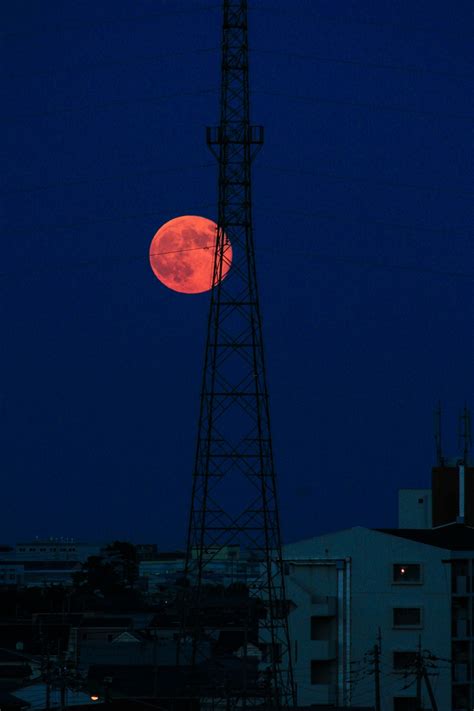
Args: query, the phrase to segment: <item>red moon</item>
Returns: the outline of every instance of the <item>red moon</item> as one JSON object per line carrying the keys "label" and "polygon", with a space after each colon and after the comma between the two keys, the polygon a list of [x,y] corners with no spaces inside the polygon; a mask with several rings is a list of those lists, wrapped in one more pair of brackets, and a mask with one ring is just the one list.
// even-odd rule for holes
{"label": "red moon", "polygon": [[[205,292],[212,288],[213,271],[217,237],[217,225],[214,221],[200,216],[187,215],[172,219],[161,226],[152,239],[149,254],[151,267],[156,277],[164,284],[171,289],[182,293],[193,294]],[[222,270],[222,280],[230,269],[232,258],[232,248],[227,237],[225,243]]]}

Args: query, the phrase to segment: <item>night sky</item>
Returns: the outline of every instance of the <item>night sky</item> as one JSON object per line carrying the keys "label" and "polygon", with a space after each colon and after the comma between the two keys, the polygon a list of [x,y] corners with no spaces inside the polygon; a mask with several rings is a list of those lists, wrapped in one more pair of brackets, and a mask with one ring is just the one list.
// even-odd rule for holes
{"label": "night sky", "polygon": [[[2,171],[1,358],[2,385],[0,439],[2,507],[0,542],[35,536],[71,536],[92,541],[116,538],[157,542],[161,549],[183,546],[190,495],[209,295],[181,295],[164,288],[152,274],[147,258],[150,239],[164,221],[186,213],[216,218],[217,168],[205,142],[205,127],[219,121],[221,4],[194,0],[72,2],[17,0],[3,3]],[[254,0],[250,7],[252,121],[265,126],[265,146],[254,163],[253,184],[256,248],[284,541],[356,525],[396,526],[397,488],[429,486],[434,454],[432,410],[440,399],[445,411],[445,454],[458,454],[457,416],[466,399],[474,409],[473,385],[474,193],[474,9],[471,1],[360,0],[356,2]]]}

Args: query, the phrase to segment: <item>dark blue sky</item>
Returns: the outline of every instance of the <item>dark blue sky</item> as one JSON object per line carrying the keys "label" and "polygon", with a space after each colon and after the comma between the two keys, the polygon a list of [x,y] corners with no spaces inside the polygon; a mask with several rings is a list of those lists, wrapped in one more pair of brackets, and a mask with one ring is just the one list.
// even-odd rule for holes
{"label": "dark blue sky", "polygon": [[[0,468],[2,480],[1,540],[52,534],[90,539],[118,537],[156,541],[161,548],[183,545],[189,503],[208,295],[184,296],[165,289],[154,277],[146,260],[150,240],[162,222],[184,213],[216,217],[217,170],[205,144],[205,126],[218,122],[220,6],[203,0],[40,2],[18,0],[3,4],[2,172],[1,361],[2,382]],[[455,2],[366,0],[356,2],[254,1],[250,9],[252,121],[265,125],[266,143],[254,166],[255,232],[284,541],[353,525],[395,526],[397,488],[428,486],[434,456],[432,410],[440,398],[446,410],[446,452],[457,452],[457,410],[473,399],[474,180],[474,12],[471,0]]]}

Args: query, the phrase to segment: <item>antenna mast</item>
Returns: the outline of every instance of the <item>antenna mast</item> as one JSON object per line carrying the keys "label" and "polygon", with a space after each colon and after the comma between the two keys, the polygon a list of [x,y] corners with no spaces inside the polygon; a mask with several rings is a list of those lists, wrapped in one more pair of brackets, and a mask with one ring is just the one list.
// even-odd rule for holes
{"label": "antenna mast", "polygon": [[437,459],[438,466],[444,466],[444,458],[442,450],[442,410],[441,401],[438,401],[438,408],[434,411],[435,429],[435,439]]}
{"label": "antenna mast", "polygon": [[[230,708],[267,704],[275,709],[294,705],[294,696],[278,507],[270,425],[270,419],[254,249],[251,192],[251,163],[263,143],[263,128],[250,123],[247,0],[223,0],[223,19],[220,109],[220,124],[207,130],[207,142],[218,163],[218,229],[213,284],[211,291],[191,507],[187,543],[186,576],[190,583],[188,615],[184,636],[193,640],[192,663],[209,660],[209,644],[213,650],[210,664],[218,668],[225,692],[214,692]],[[215,635],[209,633],[216,607],[209,583],[212,579],[212,569],[228,558],[230,545],[237,550],[248,578],[240,577],[241,586],[231,585],[226,591],[228,608],[236,604],[234,633],[240,631],[240,648],[232,650],[233,660],[239,660],[241,670],[238,685],[227,674],[225,664],[216,654]],[[223,267],[231,264],[229,274],[222,280]]]}
{"label": "antenna mast", "polygon": [[470,411],[466,404],[465,404],[462,412],[459,417],[459,437],[463,447],[463,463],[466,468],[469,464],[469,455],[472,444],[471,425],[471,416]]}

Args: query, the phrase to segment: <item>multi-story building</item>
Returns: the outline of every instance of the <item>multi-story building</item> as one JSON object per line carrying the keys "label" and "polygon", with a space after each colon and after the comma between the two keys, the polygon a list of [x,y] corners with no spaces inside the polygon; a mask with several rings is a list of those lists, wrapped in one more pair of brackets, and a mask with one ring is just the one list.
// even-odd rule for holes
{"label": "multi-story building", "polygon": [[[470,711],[474,706],[474,527],[474,470],[460,461],[434,467],[432,489],[403,489],[399,495],[399,529],[370,529],[359,527],[319,536],[285,546],[287,596],[291,602],[290,627],[299,704],[340,704],[375,703],[375,678],[379,677],[383,711],[418,711],[417,691],[424,707],[430,708],[428,685],[435,696],[439,710]],[[375,658],[379,662],[380,674],[376,674]],[[420,674],[425,668],[428,682]]]}
{"label": "multi-story building", "polygon": [[104,544],[96,543],[79,542],[72,538],[60,538],[38,539],[17,543],[15,546],[14,558],[18,561],[66,561],[85,562],[89,556],[97,556],[101,554]]}
{"label": "multi-story building", "polygon": [[10,561],[0,561],[0,587],[4,588],[6,587],[15,586],[23,584],[24,576],[24,566],[16,564],[14,561]]}
{"label": "multi-story building", "polygon": [[[358,527],[285,546],[287,596],[291,601],[290,628],[299,705],[330,703],[347,704],[367,703],[375,697],[373,649],[380,639],[381,693],[386,711],[404,711],[416,708],[413,662],[419,646],[441,661],[450,657],[450,637],[451,633],[449,588],[451,551],[436,544],[418,541],[389,532]],[[437,665],[438,676],[436,690],[439,708],[448,709],[451,702],[450,671],[444,661]]]}
{"label": "multi-story building", "polygon": [[[238,545],[230,545],[217,550],[208,549],[209,560],[204,569],[205,583],[226,586],[238,582],[247,583],[249,579],[256,577],[259,571],[259,563],[242,556]],[[185,561],[185,552],[159,552],[153,560],[141,560],[139,566],[140,578],[145,579],[148,592],[152,593],[160,589],[175,585],[177,579],[184,575]]]}
{"label": "multi-story building", "polygon": [[0,586],[17,585],[28,587],[41,587],[53,585],[72,585],[73,579],[73,574],[81,569],[81,564],[86,561],[89,556],[100,555],[103,548],[102,544],[80,542],[70,538],[59,538],[37,539],[18,543],[14,546],[0,546]]}

